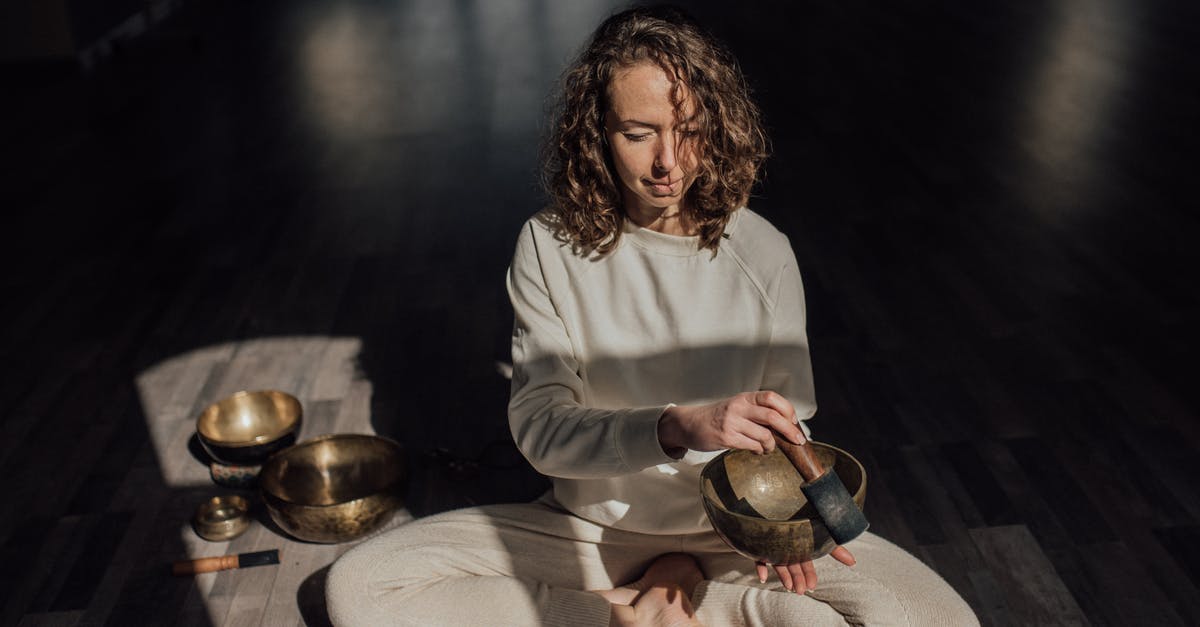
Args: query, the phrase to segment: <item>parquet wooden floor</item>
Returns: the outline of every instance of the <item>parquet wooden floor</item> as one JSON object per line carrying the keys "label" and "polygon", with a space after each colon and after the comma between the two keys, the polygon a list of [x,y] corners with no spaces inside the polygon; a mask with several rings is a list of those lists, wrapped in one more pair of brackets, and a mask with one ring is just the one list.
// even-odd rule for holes
{"label": "parquet wooden floor", "polygon": [[[238,389],[273,386],[299,395],[306,409],[304,437],[335,431],[379,432],[399,439],[411,458],[408,512],[415,517],[466,505],[532,499],[548,485],[515,454],[504,421],[508,385],[496,366],[507,359],[511,320],[502,280],[518,227],[539,205],[536,154],[547,94],[569,55],[614,2],[227,0],[185,3],[179,13],[87,75],[0,67],[1,203],[0,298],[0,477],[5,477],[0,519],[0,625],[324,625],[323,576],[345,546],[295,543],[264,520],[231,543],[204,543],[186,525],[199,500],[216,492],[190,443],[194,417],[206,404]],[[853,452],[867,464],[872,527],[940,571],[989,625],[1200,625],[1200,423],[1197,419],[1197,177],[1200,5],[1183,2],[1010,3],[933,1],[917,3],[686,3],[737,54],[768,117],[775,152],[752,206],[790,236],[805,275],[820,412],[811,424],[817,437]],[[280,547],[283,564],[180,580],[166,574],[173,559]]]}

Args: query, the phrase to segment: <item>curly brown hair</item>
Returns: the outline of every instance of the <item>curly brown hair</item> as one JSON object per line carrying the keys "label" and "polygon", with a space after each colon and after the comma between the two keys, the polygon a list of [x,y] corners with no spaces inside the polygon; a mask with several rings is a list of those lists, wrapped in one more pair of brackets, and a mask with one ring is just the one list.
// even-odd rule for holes
{"label": "curly brown hair", "polygon": [[[688,220],[697,227],[701,247],[716,251],[731,212],[746,204],[769,149],[760,114],[735,59],[719,42],[678,9],[671,7],[638,7],[611,16],[598,27],[585,49],[563,74],[561,95],[543,152],[543,184],[550,200],[551,215],[560,236],[578,249],[604,255],[617,245],[625,218],[620,183],[613,168],[605,136],[607,87],[618,71],[644,61],[654,62],[675,80],[677,95],[682,82],[696,109],[698,172],[682,203]],[[680,96],[675,103],[677,113],[684,104]]]}

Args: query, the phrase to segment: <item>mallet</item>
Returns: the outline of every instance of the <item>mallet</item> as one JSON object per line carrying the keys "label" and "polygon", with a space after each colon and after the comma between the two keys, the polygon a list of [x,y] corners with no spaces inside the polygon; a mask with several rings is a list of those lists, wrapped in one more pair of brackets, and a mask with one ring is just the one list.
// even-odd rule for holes
{"label": "mallet", "polygon": [[807,444],[796,445],[775,434],[775,439],[780,449],[796,469],[804,480],[801,489],[809,501],[813,504],[833,539],[838,545],[842,545],[857,537],[868,528],[868,522],[840,479],[832,468],[825,469]]}

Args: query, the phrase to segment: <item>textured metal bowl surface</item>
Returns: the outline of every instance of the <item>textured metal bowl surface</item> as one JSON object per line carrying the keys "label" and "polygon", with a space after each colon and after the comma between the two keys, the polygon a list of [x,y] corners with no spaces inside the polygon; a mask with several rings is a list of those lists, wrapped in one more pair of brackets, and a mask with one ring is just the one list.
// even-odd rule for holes
{"label": "textured metal bowl surface", "polygon": [[242,391],[209,406],[197,417],[197,435],[204,449],[219,462],[240,465],[259,465],[272,454],[294,444],[301,424],[302,410],[300,402],[292,395],[276,390]]}
{"label": "textured metal bowl surface", "polygon": [[264,465],[259,475],[260,490],[272,519],[287,533],[301,540],[323,543],[336,543],[356,539],[373,531],[386,523],[401,503],[405,471],[402,449],[395,441],[378,436],[351,434],[333,434],[307,440],[273,455]]}
{"label": "textured metal bowl surface", "polygon": [[[702,471],[700,489],[705,510],[715,530],[729,546],[743,556],[772,564],[787,564],[814,559],[826,555],[836,546],[824,524],[800,489],[803,479],[784,455],[777,449],[766,455],[758,455],[747,451],[731,450],[710,461]],[[816,456],[827,469],[831,464],[858,506],[863,508],[866,492],[866,473],[861,463],[848,453],[830,445],[812,441]]]}
{"label": "textured metal bowl surface", "polygon": [[242,534],[249,526],[250,522],[248,501],[244,497],[237,495],[225,495],[209,498],[198,507],[192,522],[195,532],[204,539],[215,542],[229,540]]}

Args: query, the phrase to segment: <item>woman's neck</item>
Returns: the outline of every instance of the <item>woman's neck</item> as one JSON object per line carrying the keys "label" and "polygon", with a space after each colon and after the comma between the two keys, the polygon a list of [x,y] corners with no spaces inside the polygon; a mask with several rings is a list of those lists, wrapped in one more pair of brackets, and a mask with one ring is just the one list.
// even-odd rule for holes
{"label": "woman's neck", "polygon": [[646,207],[639,207],[635,205],[627,205],[626,214],[627,218],[640,227],[669,235],[686,236],[694,236],[699,232],[693,223],[682,209],[682,205],[674,205],[666,208]]}

